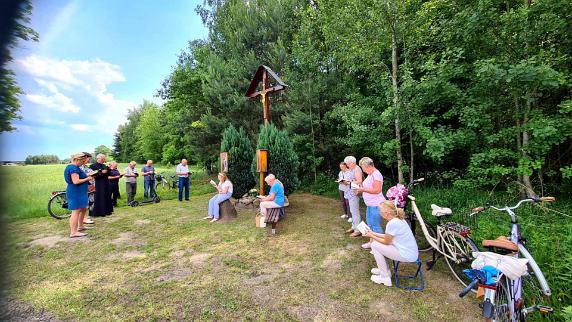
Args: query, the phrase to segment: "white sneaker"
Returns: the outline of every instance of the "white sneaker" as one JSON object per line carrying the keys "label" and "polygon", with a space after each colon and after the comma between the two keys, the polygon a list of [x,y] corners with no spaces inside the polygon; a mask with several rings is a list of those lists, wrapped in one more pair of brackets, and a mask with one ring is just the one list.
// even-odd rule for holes
{"label": "white sneaker", "polygon": [[344,214],[339,217],[343,219],[349,218],[348,217],[348,216]]}
{"label": "white sneaker", "polygon": [[205,220],[206,219],[212,219],[214,218],[210,216],[206,216],[208,217],[201,218]]}
{"label": "white sneaker", "polygon": [[381,270],[378,268],[372,268],[371,270],[371,274],[376,275],[381,275]]}
{"label": "white sneaker", "polygon": [[214,218],[209,222],[213,223],[211,222],[215,222],[219,220],[220,219]]}
{"label": "white sneaker", "polygon": [[370,279],[375,283],[378,284],[383,284],[386,286],[392,286],[391,278],[389,277],[384,277],[380,275],[372,275]]}
{"label": "white sneaker", "polygon": [[371,248],[371,242],[368,242],[363,244],[362,243],[361,247],[366,250],[370,250]]}
{"label": "white sneaker", "polygon": [[352,223],[352,219],[350,216],[350,219],[349,217],[347,221],[350,223]]}
{"label": "white sneaker", "polygon": [[84,224],[94,224],[94,221],[90,218],[86,218],[88,219],[84,220]]}

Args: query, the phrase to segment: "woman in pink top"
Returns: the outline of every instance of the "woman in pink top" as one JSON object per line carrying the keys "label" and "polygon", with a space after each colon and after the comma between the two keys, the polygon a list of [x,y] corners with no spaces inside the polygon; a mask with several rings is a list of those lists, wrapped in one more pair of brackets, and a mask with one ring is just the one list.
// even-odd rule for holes
{"label": "woman in pink top", "polygon": [[[366,213],[366,222],[372,231],[378,233],[383,233],[383,230],[381,226],[381,218],[378,206],[386,200],[382,192],[383,177],[379,171],[375,167],[372,159],[368,157],[363,157],[359,162],[359,164],[363,170],[368,176],[363,182],[362,186],[356,189],[356,191],[361,192],[364,202],[367,206]],[[366,243],[361,246],[366,249],[371,249],[371,242]]]}

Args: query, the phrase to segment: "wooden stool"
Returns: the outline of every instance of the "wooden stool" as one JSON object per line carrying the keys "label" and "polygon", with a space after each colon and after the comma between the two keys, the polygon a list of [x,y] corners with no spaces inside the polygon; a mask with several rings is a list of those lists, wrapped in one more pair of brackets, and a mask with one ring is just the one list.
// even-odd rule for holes
{"label": "wooden stool", "polygon": [[[398,270],[400,263],[399,261],[393,261],[393,270],[394,280],[395,286],[402,289],[411,290],[415,290],[422,291],[424,288],[424,280],[422,271],[421,266],[422,268],[422,263],[420,259],[417,259],[417,261],[411,263],[417,265],[417,269],[414,275],[400,275]],[[420,282],[420,286],[418,287],[412,286],[408,286],[400,285],[400,279],[417,279],[419,276]],[[406,262],[403,263],[407,264]]]}
{"label": "wooden stool", "polygon": [[219,204],[219,214],[220,214],[219,218],[222,220],[229,220],[236,219],[237,217],[237,212],[234,205],[231,203],[229,199],[226,200]]}

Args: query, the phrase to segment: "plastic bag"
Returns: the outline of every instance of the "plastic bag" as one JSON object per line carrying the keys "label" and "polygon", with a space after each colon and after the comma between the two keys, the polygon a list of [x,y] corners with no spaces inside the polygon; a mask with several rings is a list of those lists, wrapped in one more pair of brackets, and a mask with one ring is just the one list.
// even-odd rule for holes
{"label": "plastic bag", "polygon": [[510,256],[498,254],[491,252],[472,252],[475,259],[472,263],[471,267],[474,269],[482,269],[486,266],[492,266],[500,271],[511,280],[515,280],[519,278],[527,273],[527,264],[529,260],[521,258],[517,258]]}

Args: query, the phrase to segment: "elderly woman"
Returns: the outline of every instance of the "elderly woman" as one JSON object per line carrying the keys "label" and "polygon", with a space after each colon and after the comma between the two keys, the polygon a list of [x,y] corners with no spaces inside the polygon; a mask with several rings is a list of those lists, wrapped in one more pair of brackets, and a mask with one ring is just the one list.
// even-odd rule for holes
{"label": "elderly woman", "polygon": [[[271,188],[268,195],[260,198],[260,213],[267,223],[268,221],[268,209],[275,208],[279,208],[284,207],[285,201],[283,184],[272,174],[269,174],[264,180]],[[275,234],[276,230],[276,224],[279,218],[277,217],[271,220],[272,226],[272,234]]]}
{"label": "elderly woman", "polygon": [[[361,217],[359,204],[360,198],[357,191],[354,189],[349,189],[345,192],[344,196],[348,201],[349,206],[352,219],[352,226],[349,230],[345,231],[352,234],[349,236],[355,237],[359,237],[361,234],[357,228],[357,227],[361,221]],[[344,158],[344,161],[347,165],[350,171],[348,178],[351,183],[357,186],[361,186],[363,179],[363,174],[361,168],[355,163],[357,162],[355,156],[348,156]]]}
{"label": "elderly woman", "polygon": [[208,211],[208,216],[202,219],[211,219],[210,223],[219,220],[220,212],[219,205],[226,200],[230,199],[232,195],[233,191],[233,185],[231,181],[227,177],[226,173],[220,172],[218,176],[219,183],[215,187],[218,193],[209,200]]}
{"label": "elderly woman", "polygon": [[67,184],[66,193],[68,204],[68,209],[72,211],[69,221],[70,231],[70,238],[83,237],[88,234],[78,231],[83,228],[83,220],[80,220],[81,214],[88,206],[88,183],[92,178],[83,171],[81,170],[80,166],[84,164],[86,157],[84,153],[80,152],[73,155],[71,163],[67,165],[64,171],[64,178]]}
{"label": "elderly woman", "polygon": [[338,183],[338,188],[340,197],[342,213],[341,218],[346,219],[350,218],[349,222],[351,222],[351,215],[348,200],[344,198],[345,193],[350,187],[350,171],[345,162],[342,162],[339,164],[340,170],[337,181]]}
{"label": "elderly woman", "polygon": [[405,214],[403,209],[396,207],[392,201],[385,201],[378,206],[382,217],[388,221],[385,234],[377,233],[369,230],[363,235],[374,240],[371,245],[377,266],[371,270],[372,275],[371,280],[376,283],[391,286],[391,273],[385,259],[386,257],[392,260],[403,262],[415,262],[418,258],[418,247],[416,241],[408,224],[404,219]]}
{"label": "elderly woman", "polygon": [[[372,159],[368,157],[363,157],[359,162],[359,164],[363,170],[368,176],[363,182],[362,186],[354,190],[361,193],[362,193],[363,199],[366,206],[366,222],[373,232],[379,233],[383,233],[383,230],[381,226],[381,219],[378,206],[386,199],[382,193],[383,177],[379,171],[375,167]],[[371,241],[362,245],[362,248],[367,249],[371,249]]]}
{"label": "elderly woman", "polygon": [[107,165],[105,165],[106,156],[103,154],[98,154],[96,157],[96,163],[93,163],[90,167],[93,171],[98,171],[95,177],[95,188],[96,186],[94,202],[92,213],[92,216],[106,216],[110,215],[113,211],[113,207],[112,203],[108,177],[109,177],[109,169]]}

